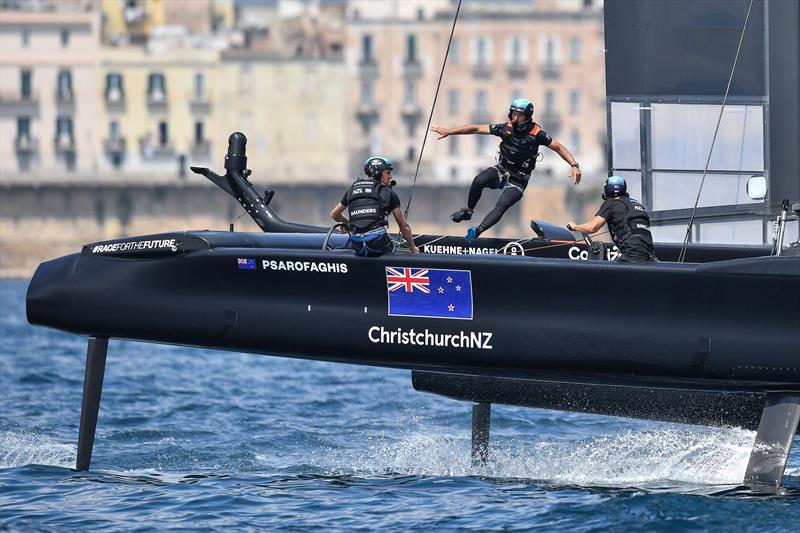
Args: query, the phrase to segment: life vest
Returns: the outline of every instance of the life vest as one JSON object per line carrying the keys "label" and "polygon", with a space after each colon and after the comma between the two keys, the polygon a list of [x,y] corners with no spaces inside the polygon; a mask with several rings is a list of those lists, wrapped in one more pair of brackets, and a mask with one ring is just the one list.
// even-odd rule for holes
{"label": "life vest", "polygon": [[530,130],[527,134],[521,134],[514,132],[514,128],[511,121],[506,124],[511,133],[507,136],[503,136],[499,147],[500,153],[499,164],[510,171],[517,172],[528,175],[534,170],[538,154],[539,144],[535,136],[542,130],[540,126],[534,122]]}
{"label": "life vest", "polygon": [[380,192],[383,187],[378,180],[364,177],[354,181],[347,194],[349,216],[351,231],[358,233],[373,229],[382,225],[386,225],[386,217],[383,211],[383,203]]}
{"label": "life vest", "polygon": [[626,196],[623,196],[618,199],[626,208],[627,212],[623,221],[621,235],[612,235],[614,243],[621,249],[624,242],[631,237],[640,237],[647,245],[652,245],[652,237],[650,229],[650,221],[648,213],[641,203]]}

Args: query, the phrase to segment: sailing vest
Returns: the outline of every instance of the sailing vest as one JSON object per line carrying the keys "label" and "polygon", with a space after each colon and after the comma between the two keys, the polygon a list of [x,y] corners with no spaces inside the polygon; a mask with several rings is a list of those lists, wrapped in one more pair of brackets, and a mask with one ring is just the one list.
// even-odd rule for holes
{"label": "sailing vest", "polygon": [[621,226],[621,233],[619,236],[612,231],[612,239],[617,246],[621,251],[626,240],[633,236],[641,238],[649,247],[652,247],[652,236],[650,230],[650,221],[648,213],[642,204],[625,196],[618,199],[626,208],[627,212]]}
{"label": "sailing vest", "polygon": [[380,226],[387,225],[386,216],[383,212],[383,202],[380,193],[383,187],[378,180],[364,177],[355,180],[347,194],[349,216],[351,231],[358,233],[375,229]]}
{"label": "sailing vest", "polygon": [[503,136],[499,148],[500,153],[499,164],[507,170],[521,174],[528,175],[534,170],[538,154],[539,144],[535,135],[541,131],[541,127],[534,122],[532,128],[528,133],[522,134],[515,132],[512,122],[506,124],[511,131],[510,135]]}

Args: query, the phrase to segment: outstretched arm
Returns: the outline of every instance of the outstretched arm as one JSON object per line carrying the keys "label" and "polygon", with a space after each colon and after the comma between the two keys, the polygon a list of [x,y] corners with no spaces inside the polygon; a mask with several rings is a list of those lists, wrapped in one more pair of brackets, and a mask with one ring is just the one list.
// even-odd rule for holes
{"label": "outstretched arm", "polygon": [[597,215],[592,219],[582,224],[576,224],[574,221],[570,221],[567,225],[567,229],[578,232],[588,234],[592,234],[596,232],[605,225],[606,221],[603,217]]}
{"label": "outstretched arm", "polygon": [[559,154],[562,159],[572,166],[570,173],[576,186],[581,182],[581,173],[580,169],[577,165],[577,162],[569,150],[562,144],[553,138],[551,144],[547,147]]}
{"label": "outstretched arm", "polygon": [[409,250],[413,253],[419,253],[419,250],[414,243],[412,230],[410,226],[407,222],[400,207],[396,207],[392,212],[402,234],[409,246]]}
{"label": "outstretched arm", "polygon": [[440,135],[437,140],[453,135],[472,134],[488,134],[490,133],[488,124],[479,125],[477,124],[470,124],[450,129],[436,126],[431,127],[431,130]]}

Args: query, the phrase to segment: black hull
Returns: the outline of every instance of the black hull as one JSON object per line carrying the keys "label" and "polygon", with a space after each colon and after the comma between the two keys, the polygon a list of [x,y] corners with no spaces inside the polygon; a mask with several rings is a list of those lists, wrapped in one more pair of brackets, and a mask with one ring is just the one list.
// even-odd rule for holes
{"label": "black hull", "polygon": [[[164,234],[147,240],[174,244],[176,249],[102,250],[91,244],[81,253],[42,263],[31,281],[27,297],[28,321],[78,334],[352,363],[471,374],[567,381],[723,390],[800,390],[800,257],[764,257],[693,264],[622,265],[608,262],[485,255],[392,254],[378,259],[356,258],[349,251],[311,250],[322,235],[259,235],[219,232]],[[473,317],[470,321],[387,315],[386,267],[470,270],[472,282]],[[244,270],[237,266],[238,259],[254,259],[256,269]],[[548,252],[558,248],[541,240],[540,247]],[[290,242],[308,249],[286,248]],[[477,246],[489,248],[488,239]],[[139,242],[142,238],[114,242]]]}

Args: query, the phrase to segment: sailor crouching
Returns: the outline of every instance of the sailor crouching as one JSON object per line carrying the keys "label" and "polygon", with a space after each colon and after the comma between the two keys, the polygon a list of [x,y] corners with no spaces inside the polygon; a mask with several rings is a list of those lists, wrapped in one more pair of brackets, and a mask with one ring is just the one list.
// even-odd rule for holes
{"label": "sailor crouching", "polygon": [[[345,224],[349,231],[353,250],[356,255],[375,257],[393,251],[393,243],[387,231],[389,212],[393,215],[402,234],[409,246],[409,251],[416,253],[420,252],[413,242],[413,233],[402,212],[399,197],[391,188],[393,165],[389,159],[375,156],[367,159],[364,164],[364,171],[367,177],[356,179],[345,193],[340,203],[335,206],[329,215],[333,220]],[[349,219],[342,213],[348,208]]]}
{"label": "sailor crouching", "polygon": [[657,261],[654,251],[652,236],[650,230],[650,221],[648,213],[642,204],[628,196],[625,179],[619,176],[611,176],[605,181],[604,190],[602,197],[604,201],[594,218],[582,224],[577,224],[571,220],[567,225],[567,229],[587,234],[591,234],[596,232],[607,223],[612,238],[620,253],[615,261],[625,263]]}

